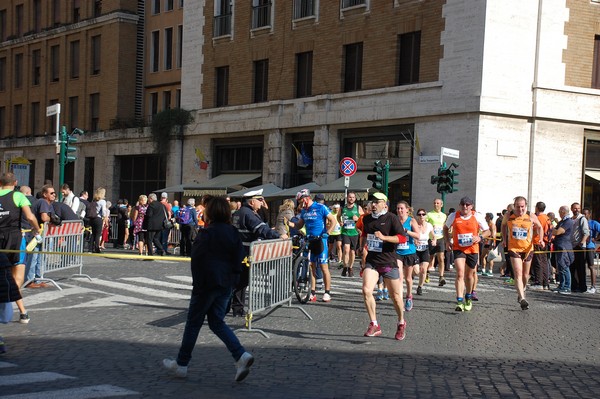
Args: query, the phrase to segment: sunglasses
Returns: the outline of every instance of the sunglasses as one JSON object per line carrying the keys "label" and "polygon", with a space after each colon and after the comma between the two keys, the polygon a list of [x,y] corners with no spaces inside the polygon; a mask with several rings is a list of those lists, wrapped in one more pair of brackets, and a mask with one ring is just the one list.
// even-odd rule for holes
{"label": "sunglasses", "polygon": [[419,213],[416,215],[421,216],[426,216],[426,214],[424,213]]}
{"label": "sunglasses", "polygon": [[470,203],[462,203],[459,205],[464,206],[472,206],[472,204]]}
{"label": "sunglasses", "polygon": [[49,195],[56,195],[56,192],[50,192]]}

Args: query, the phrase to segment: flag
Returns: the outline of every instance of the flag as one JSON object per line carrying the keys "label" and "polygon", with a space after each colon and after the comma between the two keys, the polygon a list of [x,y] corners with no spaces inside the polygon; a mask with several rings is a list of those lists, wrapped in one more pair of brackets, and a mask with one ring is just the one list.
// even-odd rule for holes
{"label": "flag", "polygon": [[305,144],[301,144],[300,150],[294,145],[292,144],[293,147],[296,153],[297,162],[297,166],[300,167],[307,167],[313,163],[312,159],[309,157],[305,150],[304,145]]}
{"label": "flag", "polygon": [[207,160],[204,154],[200,148],[196,148],[195,151],[196,158],[195,163],[198,168],[202,170],[207,170],[209,162]]}
{"label": "flag", "polygon": [[420,143],[418,137],[418,136],[415,132],[415,136],[414,143],[415,149],[418,155],[421,155]]}

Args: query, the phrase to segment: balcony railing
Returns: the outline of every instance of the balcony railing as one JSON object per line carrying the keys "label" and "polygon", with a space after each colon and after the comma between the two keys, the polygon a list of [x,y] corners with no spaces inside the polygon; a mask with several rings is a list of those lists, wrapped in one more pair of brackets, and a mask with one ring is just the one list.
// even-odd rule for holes
{"label": "balcony railing", "polygon": [[293,19],[298,19],[315,16],[315,2],[318,0],[294,0],[293,11]]}
{"label": "balcony railing", "polygon": [[218,37],[232,34],[231,33],[231,24],[232,14],[224,14],[226,15],[214,16],[214,37]]}
{"label": "balcony railing", "polygon": [[252,28],[255,29],[263,27],[270,26],[271,24],[271,4],[264,4],[266,5],[253,6],[252,15]]}

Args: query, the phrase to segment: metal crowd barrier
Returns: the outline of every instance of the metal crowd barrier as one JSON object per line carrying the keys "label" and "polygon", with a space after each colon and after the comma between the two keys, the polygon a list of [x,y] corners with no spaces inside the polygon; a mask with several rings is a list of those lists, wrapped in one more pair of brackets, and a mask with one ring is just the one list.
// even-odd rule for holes
{"label": "metal crowd barrier", "polygon": [[[87,277],[91,282],[91,277],[82,273],[83,261],[82,253],[84,240],[83,221],[78,220],[76,221],[63,221],[60,226],[53,225],[49,223],[45,224],[43,229],[42,236],[41,252],[39,253],[40,269],[40,278],[36,278],[37,281],[50,282],[60,290],[63,290],[55,281],[49,278],[45,277],[46,274],[55,271],[79,267],[79,274],[74,274],[69,278],[76,277]],[[69,254],[46,253],[44,252],[64,252]]]}
{"label": "metal crowd barrier", "polygon": [[109,220],[109,242],[111,242],[117,244],[118,234],[117,215],[113,214],[111,214]]}
{"label": "metal crowd barrier", "polygon": [[300,306],[292,305],[292,239],[276,240],[268,240],[256,241],[251,244],[250,251],[248,298],[248,308],[246,318],[246,328],[238,331],[258,332],[268,339],[269,337],[264,331],[252,328],[252,318],[255,313],[267,312],[265,316],[283,305],[292,308],[296,308],[303,312],[309,320],[313,318]]}

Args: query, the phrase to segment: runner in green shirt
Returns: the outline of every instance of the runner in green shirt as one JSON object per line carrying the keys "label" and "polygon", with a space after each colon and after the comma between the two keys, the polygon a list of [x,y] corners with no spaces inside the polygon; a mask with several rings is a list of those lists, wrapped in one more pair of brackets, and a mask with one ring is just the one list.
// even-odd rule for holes
{"label": "runner in green shirt", "polygon": [[338,222],[342,228],[341,232],[342,236],[343,250],[343,265],[342,276],[354,277],[353,264],[355,260],[355,252],[359,244],[359,236],[360,232],[356,228],[356,223],[361,215],[363,214],[363,210],[356,202],[356,194],[353,192],[348,192],[346,200],[346,204],[342,209],[338,216]]}

